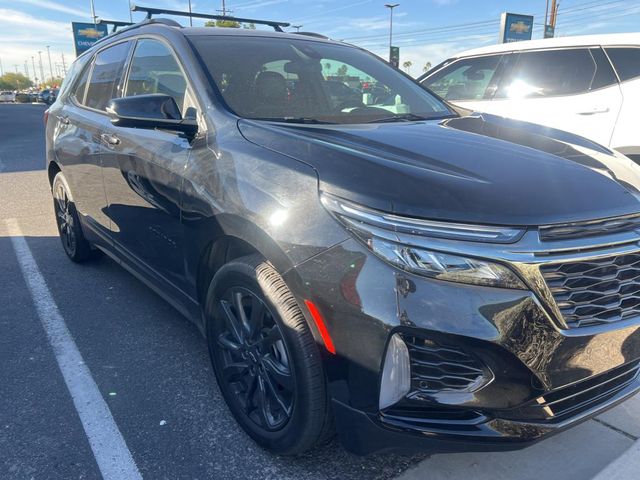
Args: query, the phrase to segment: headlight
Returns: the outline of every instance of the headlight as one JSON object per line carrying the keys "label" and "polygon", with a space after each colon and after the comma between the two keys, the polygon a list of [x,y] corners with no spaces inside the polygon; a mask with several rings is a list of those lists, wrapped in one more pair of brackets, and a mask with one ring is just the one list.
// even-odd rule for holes
{"label": "headlight", "polygon": [[371,250],[383,259],[399,268],[420,275],[441,280],[469,284],[516,289],[527,289],[522,281],[507,267],[494,262],[441,252],[406,244],[401,241],[401,232],[412,235],[470,241],[483,241],[495,243],[510,243],[520,238],[525,231],[521,229],[435,222],[416,220],[390,215],[347,202],[323,193],[322,198],[323,205],[328,209]]}

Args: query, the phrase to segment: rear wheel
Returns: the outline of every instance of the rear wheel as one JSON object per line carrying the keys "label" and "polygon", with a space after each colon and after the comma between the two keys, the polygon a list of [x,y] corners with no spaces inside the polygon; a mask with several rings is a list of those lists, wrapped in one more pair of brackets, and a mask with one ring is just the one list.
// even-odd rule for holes
{"label": "rear wheel", "polygon": [[207,297],[207,335],[209,349],[215,373],[223,396],[236,420],[257,443],[275,453],[291,455],[301,453],[313,447],[328,436],[331,430],[326,384],[318,348],[295,299],[278,273],[258,255],[251,255],[231,262],[220,269],[213,278]]}
{"label": "rear wheel", "polygon": [[95,256],[97,252],[93,250],[90,244],[86,239],[82,231],[78,214],[71,196],[67,182],[62,173],[58,172],[53,180],[52,191],[54,202],[54,208],[58,230],[64,251],[72,261],[80,263],[90,259]]}

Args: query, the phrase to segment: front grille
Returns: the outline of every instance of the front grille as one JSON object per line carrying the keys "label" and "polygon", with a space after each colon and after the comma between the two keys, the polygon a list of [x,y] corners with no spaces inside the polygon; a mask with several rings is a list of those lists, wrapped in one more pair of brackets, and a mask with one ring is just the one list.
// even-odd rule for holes
{"label": "front grille", "polygon": [[640,253],[632,253],[591,260],[585,260],[569,263],[542,265],[541,272],[568,327],[573,328],[611,323],[640,315]]}
{"label": "front grille", "polygon": [[408,397],[417,398],[444,391],[454,392],[467,391],[473,391],[483,384],[490,378],[490,374],[478,360],[456,347],[441,345],[431,340],[408,335],[402,335],[409,349],[411,368],[411,392]]}
{"label": "front grille", "polygon": [[640,214],[635,214],[626,216],[611,218],[600,220],[543,226],[539,227],[539,236],[542,241],[554,241],[610,234],[640,229]]}
{"label": "front grille", "polygon": [[604,404],[633,383],[638,377],[640,359],[636,360],[599,375],[595,376],[569,386],[546,393],[528,404],[513,410],[501,413],[500,417],[505,419],[512,418],[522,420],[553,422],[558,422]]}

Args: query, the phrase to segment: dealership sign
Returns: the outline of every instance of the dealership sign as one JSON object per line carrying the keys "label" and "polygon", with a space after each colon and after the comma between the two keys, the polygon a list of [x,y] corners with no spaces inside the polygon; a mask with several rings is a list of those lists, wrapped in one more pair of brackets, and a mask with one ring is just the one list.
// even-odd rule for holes
{"label": "dealership sign", "polygon": [[87,50],[100,39],[108,35],[108,28],[106,24],[82,23],[72,22],[72,26],[74,39],[74,43],[76,55],[79,55]]}
{"label": "dealership sign", "polygon": [[501,24],[500,39],[501,43],[509,43],[527,40],[531,40],[532,36],[533,25],[534,17],[529,15],[523,15],[504,12],[501,17]]}

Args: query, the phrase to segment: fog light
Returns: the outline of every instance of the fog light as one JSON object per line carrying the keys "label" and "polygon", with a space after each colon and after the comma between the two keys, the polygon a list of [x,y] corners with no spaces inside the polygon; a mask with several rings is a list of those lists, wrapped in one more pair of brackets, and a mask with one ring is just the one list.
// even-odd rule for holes
{"label": "fog light", "polygon": [[405,343],[397,333],[391,336],[387,349],[382,373],[379,402],[379,408],[383,409],[394,404],[406,396],[410,389],[411,378],[410,371],[410,361],[408,349]]}

